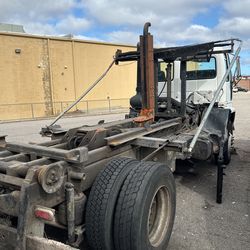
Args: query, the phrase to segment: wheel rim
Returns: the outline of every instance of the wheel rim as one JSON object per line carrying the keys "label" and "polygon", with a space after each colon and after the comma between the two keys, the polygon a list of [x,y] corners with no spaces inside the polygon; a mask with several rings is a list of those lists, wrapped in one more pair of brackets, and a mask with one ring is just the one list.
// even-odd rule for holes
{"label": "wheel rim", "polygon": [[156,247],[160,245],[164,239],[168,228],[171,208],[170,207],[170,199],[168,190],[165,186],[161,186],[155,193],[153,198],[151,202],[148,218],[147,228],[149,241],[150,242],[152,246]]}

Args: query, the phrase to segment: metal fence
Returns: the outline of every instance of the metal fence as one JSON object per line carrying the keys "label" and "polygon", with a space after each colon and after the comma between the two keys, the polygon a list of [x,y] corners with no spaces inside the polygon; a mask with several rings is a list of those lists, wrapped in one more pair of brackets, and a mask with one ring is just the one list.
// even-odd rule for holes
{"label": "metal fence", "polygon": [[[32,119],[48,117],[56,116],[70,105],[74,101],[58,101],[56,102],[48,103],[42,102],[30,103],[0,104],[0,121],[18,120],[27,119]],[[121,111],[121,112],[125,111],[129,109],[129,98],[115,99],[111,99],[107,99],[97,100],[85,100],[80,102],[67,113],[73,115],[82,115],[93,114],[108,113],[117,112]]]}

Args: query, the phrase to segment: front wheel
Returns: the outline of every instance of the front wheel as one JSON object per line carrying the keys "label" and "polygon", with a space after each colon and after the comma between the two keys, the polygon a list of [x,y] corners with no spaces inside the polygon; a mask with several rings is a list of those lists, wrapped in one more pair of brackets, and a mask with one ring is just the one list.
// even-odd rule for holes
{"label": "front wheel", "polygon": [[233,134],[229,133],[227,140],[226,140],[224,145],[223,152],[224,164],[227,165],[231,162],[231,155],[232,139],[232,135]]}
{"label": "front wheel", "polygon": [[[223,160],[222,164],[227,165],[231,162],[231,158],[232,142],[232,135],[230,132],[227,138],[224,143],[223,148]],[[218,164],[218,156],[219,156],[218,154],[214,154],[215,163]]]}
{"label": "front wheel", "polygon": [[115,212],[114,227],[114,241],[116,250],[154,250],[166,249],[171,235],[175,216],[176,202],[176,197],[175,184],[172,172],[168,167],[162,164],[151,162],[141,162],[131,171],[125,180],[119,195]]}

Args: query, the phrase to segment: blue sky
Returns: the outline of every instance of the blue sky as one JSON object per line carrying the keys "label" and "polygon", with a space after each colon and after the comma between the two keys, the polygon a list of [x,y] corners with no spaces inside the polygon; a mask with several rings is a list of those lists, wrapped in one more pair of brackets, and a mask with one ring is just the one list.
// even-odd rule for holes
{"label": "blue sky", "polygon": [[150,0],[51,0],[14,0],[8,1],[4,0],[0,0],[0,22],[22,24],[27,33],[47,35],[59,35],[72,34],[76,37],[91,40],[99,40],[111,42],[131,44],[135,45],[142,30],[143,24],[149,20],[152,24],[151,32],[154,36],[155,44],[159,46],[169,46],[187,44],[236,37],[242,39],[244,43],[241,54],[242,62],[242,74],[250,76],[250,0],[243,0],[239,1],[231,0],[161,0],[154,1]]}

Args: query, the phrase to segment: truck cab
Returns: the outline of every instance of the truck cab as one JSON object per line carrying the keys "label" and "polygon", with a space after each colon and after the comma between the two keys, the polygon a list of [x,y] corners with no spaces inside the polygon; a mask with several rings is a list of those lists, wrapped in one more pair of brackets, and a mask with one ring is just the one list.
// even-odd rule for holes
{"label": "truck cab", "polygon": [[[206,59],[199,59],[195,60],[187,61],[186,76],[187,85],[186,90],[187,103],[198,105],[199,104],[210,103],[226,71],[229,64],[229,54],[216,54],[211,57],[209,61],[205,58]],[[181,102],[181,88],[180,65],[180,61],[173,61],[171,69],[171,81],[172,79],[171,97],[177,101]],[[232,104],[232,82],[233,84],[232,74],[230,73],[226,80],[218,100],[220,107],[229,108],[234,112]],[[158,69],[158,97],[167,97],[166,71],[167,65],[164,61],[160,61]]]}

